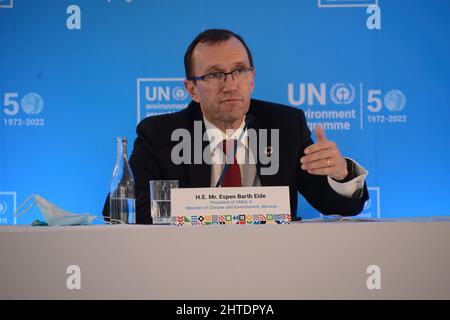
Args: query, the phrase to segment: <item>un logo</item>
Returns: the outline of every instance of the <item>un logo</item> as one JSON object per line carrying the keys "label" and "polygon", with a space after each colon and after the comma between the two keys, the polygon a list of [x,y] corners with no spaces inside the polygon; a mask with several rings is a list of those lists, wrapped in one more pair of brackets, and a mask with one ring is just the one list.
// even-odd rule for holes
{"label": "un logo", "polygon": [[172,90],[172,96],[174,100],[182,100],[186,99],[188,94],[187,93],[185,89],[181,87],[174,87]]}
{"label": "un logo", "polygon": [[406,98],[404,94],[399,90],[392,90],[385,94],[384,101],[385,107],[390,111],[400,112],[405,106],[406,104]]}
{"label": "un logo", "polygon": [[331,89],[330,93],[330,97],[334,104],[343,105],[351,104],[354,100],[355,96],[355,90],[353,86],[349,83],[345,84],[346,83],[336,83]]}
{"label": "un logo", "polygon": [[44,102],[42,98],[39,94],[31,92],[22,97],[21,104],[22,108],[24,112],[30,115],[36,115],[40,113],[43,109],[44,105]]}

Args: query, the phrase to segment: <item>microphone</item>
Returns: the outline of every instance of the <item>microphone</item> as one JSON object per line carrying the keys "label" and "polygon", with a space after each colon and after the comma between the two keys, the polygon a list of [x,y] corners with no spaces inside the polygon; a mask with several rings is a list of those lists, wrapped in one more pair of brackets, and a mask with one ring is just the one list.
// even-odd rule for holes
{"label": "microphone", "polygon": [[[245,120],[245,124],[243,129],[238,139],[234,145],[234,151],[231,155],[236,155],[237,147],[238,143],[241,141],[244,134],[247,129],[250,128],[253,123],[254,119],[253,115],[247,114]],[[219,179],[217,182],[215,187],[219,187],[221,184],[224,178],[226,173],[229,169],[230,165],[231,165],[229,160],[227,156],[227,160],[221,174]]]}

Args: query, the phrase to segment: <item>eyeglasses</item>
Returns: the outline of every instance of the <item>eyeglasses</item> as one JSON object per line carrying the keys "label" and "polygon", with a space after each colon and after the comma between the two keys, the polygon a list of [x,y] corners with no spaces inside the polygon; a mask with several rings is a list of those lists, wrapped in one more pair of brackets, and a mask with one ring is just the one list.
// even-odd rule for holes
{"label": "eyeglasses", "polygon": [[249,80],[254,68],[250,67],[248,68],[240,67],[235,69],[230,72],[214,72],[201,76],[192,76],[187,78],[188,80],[197,81],[204,81],[211,85],[220,85],[225,83],[227,75],[231,75],[234,80],[240,83],[242,83]]}

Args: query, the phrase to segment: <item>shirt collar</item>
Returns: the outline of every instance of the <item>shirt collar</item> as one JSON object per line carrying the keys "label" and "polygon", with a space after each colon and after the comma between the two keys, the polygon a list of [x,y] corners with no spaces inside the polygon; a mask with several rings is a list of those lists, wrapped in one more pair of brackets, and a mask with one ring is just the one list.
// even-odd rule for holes
{"label": "shirt collar", "polygon": [[[233,139],[238,140],[243,130],[245,125],[245,121],[243,120],[239,127],[229,136],[228,136],[216,126],[210,122],[203,116],[203,118],[205,125],[206,132],[211,146],[211,150],[214,150],[220,142],[221,143],[224,139]],[[247,131],[245,131],[242,137],[239,142],[240,145],[247,147]]]}

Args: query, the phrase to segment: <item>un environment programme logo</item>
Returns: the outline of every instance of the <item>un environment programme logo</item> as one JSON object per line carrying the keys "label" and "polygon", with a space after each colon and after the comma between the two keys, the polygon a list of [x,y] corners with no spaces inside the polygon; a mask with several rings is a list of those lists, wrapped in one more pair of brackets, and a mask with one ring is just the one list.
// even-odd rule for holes
{"label": "un environment programme logo", "polygon": [[13,8],[14,6],[14,0],[0,0],[0,9],[3,8]]}
{"label": "un environment programme logo", "polygon": [[4,117],[3,121],[3,125],[7,127],[41,127],[45,126],[45,119],[40,115],[44,109],[44,101],[41,95],[35,92],[31,92],[20,96],[18,92],[6,92],[3,96],[3,113]]}
{"label": "un environment programme logo", "polygon": [[[346,82],[342,82],[330,85],[326,83],[315,84],[315,83],[302,83],[288,83],[288,98],[289,104],[295,107],[300,107],[304,110],[310,130],[312,131],[316,125],[321,125],[324,130],[351,130],[353,126],[358,126],[358,111],[359,107],[356,103],[356,91],[353,84]],[[329,102],[326,98],[329,97]]]}
{"label": "un environment programme logo", "polygon": [[183,82],[184,78],[137,78],[137,121],[138,123],[143,119],[149,116],[174,112],[179,111],[187,106],[190,100],[188,92],[185,90]]}
{"label": "un environment programme logo", "polygon": [[288,83],[288,101],[291,106],[298,107],[304,110],[308,125],[311,131],[316,126],[320,124],[325,130],[350,130],[359,125],[359,129],[363,130],[365,123],[390,124],[398,124],[407,122],[407,116],[404,111],[406,106],[407,100],[405,95],[400,89],[395,89],[387,90],[385,94],[381,89],[365,89],[366,86],[360,82],[358,87],[348,82],[340,82],[331,85],[323,82],[319,84],[299,82],[301,83]]}
{"label": "un environment programme logo", "polygon": [[13,214],[16,209],[16,192],[12,191],[0,191],[0,224],[12,224],[10,223],[16,224],[16,218],[12,216],[14,215]]}

